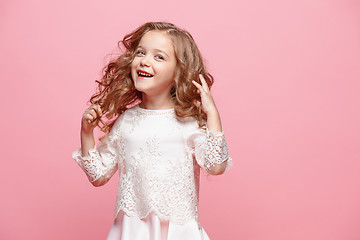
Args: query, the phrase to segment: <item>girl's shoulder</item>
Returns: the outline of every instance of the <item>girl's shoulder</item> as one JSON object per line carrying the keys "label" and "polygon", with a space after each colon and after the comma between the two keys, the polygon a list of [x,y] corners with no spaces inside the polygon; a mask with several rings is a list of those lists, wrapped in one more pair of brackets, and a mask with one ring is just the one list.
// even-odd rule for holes
{"label": "girl's shoulder", "polygon": [[186,133],[186,135],[190,136],[200,134],[204,134],[206,130],[205,125],[204,127],[200,127],[196,118],[192,117],[185,117],[187,118],[182,118],[180,121],[184,127],[184,129]]}
{"label": "girl's shoulder", "polygon": [[133,106],[127,109],[119,115],[118,116],[115,122],[115,123],[114,127],[116,125],[120,125],[120,124],[123,120],[123,119],[128,117],[132,115],[136,109],[135,107],[138,105],[134,105],[136,106]]}

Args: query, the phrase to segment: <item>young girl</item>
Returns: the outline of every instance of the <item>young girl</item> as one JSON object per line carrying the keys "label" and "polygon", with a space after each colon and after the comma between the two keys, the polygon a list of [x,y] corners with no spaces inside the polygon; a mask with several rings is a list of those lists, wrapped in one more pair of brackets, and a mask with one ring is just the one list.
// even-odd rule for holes
{"label": "young girl", "polygon": [[[99,83],[99,91],[89,99],[92,104],[83,114],[81,125],[81,147],[73,153],[73,157],[86,174],[90,182],[96,187],[106,184],[118,169],[120,176],[113,224],[107,238],[111,240],[164,240],[201,240],[210,239],[198,221],[199,181],[200,167],[213,175],[221,174],[232,165],[232,160],[229,156],[219,114],[209,90],[213,83],[213,78],[206,70],[199,51],[191,35],[187,32],[169,23],[159,22],[151,22],[145,24],[126,36],[121,42],[125,49],[124,53],[105,67],[104,75]],[[101,127],[105,134],[98,146],[95,146],[93,132],[95,126]]]}

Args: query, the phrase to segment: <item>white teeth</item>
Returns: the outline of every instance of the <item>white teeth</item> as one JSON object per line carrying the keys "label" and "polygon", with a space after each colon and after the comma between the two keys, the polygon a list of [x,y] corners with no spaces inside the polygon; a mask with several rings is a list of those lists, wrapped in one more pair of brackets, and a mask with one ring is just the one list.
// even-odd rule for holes
{"label": "white teeth", "polygon": [[152,77],[152,75],[139,71],[138,74],[139,76],[144,77]]}

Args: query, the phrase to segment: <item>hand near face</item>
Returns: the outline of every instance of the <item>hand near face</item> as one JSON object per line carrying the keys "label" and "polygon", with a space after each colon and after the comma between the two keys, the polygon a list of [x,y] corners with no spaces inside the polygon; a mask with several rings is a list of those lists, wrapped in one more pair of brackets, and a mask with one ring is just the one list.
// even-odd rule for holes
{"label": "hand near face", "polygon": [[218,112],[214,101],[211,95],[210,90],[203,76],[200,73],[199,77],[201,82],[201,84],[200,84],[193,80],[193,84],[198,88],[198,92],[200,93],[201,101],[201,105],[203,110],[207,115],[214,114],[218,114]]}

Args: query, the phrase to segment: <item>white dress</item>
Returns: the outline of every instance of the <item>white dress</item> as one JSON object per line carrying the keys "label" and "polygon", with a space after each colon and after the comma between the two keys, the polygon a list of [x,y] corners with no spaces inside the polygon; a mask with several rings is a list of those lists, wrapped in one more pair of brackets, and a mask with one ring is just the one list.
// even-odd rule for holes
{"label": "white dress", "polygon": [[180,119],[176,117],[174,109],[158,110],[143,109],[137,104],[119,116],[108,136],[101,141],[97,146],[89,150],[89,156],[82,157],[80,148],[73,152],[73,157],[86,174],[90,182],[96,185],[102,185],[109,181],[115,172],[119,169],[119,180],[113,224],[108,235],[108,240],[187,240],[208,240],[209,238],[198,219],[199,184],[200,168],[210,172],[215,164],[224,164],[228,170],[232,165],[232,160],[228,153],[224,132],[215,133],[205,128],[200,128],[194,118],[186,118]]}

